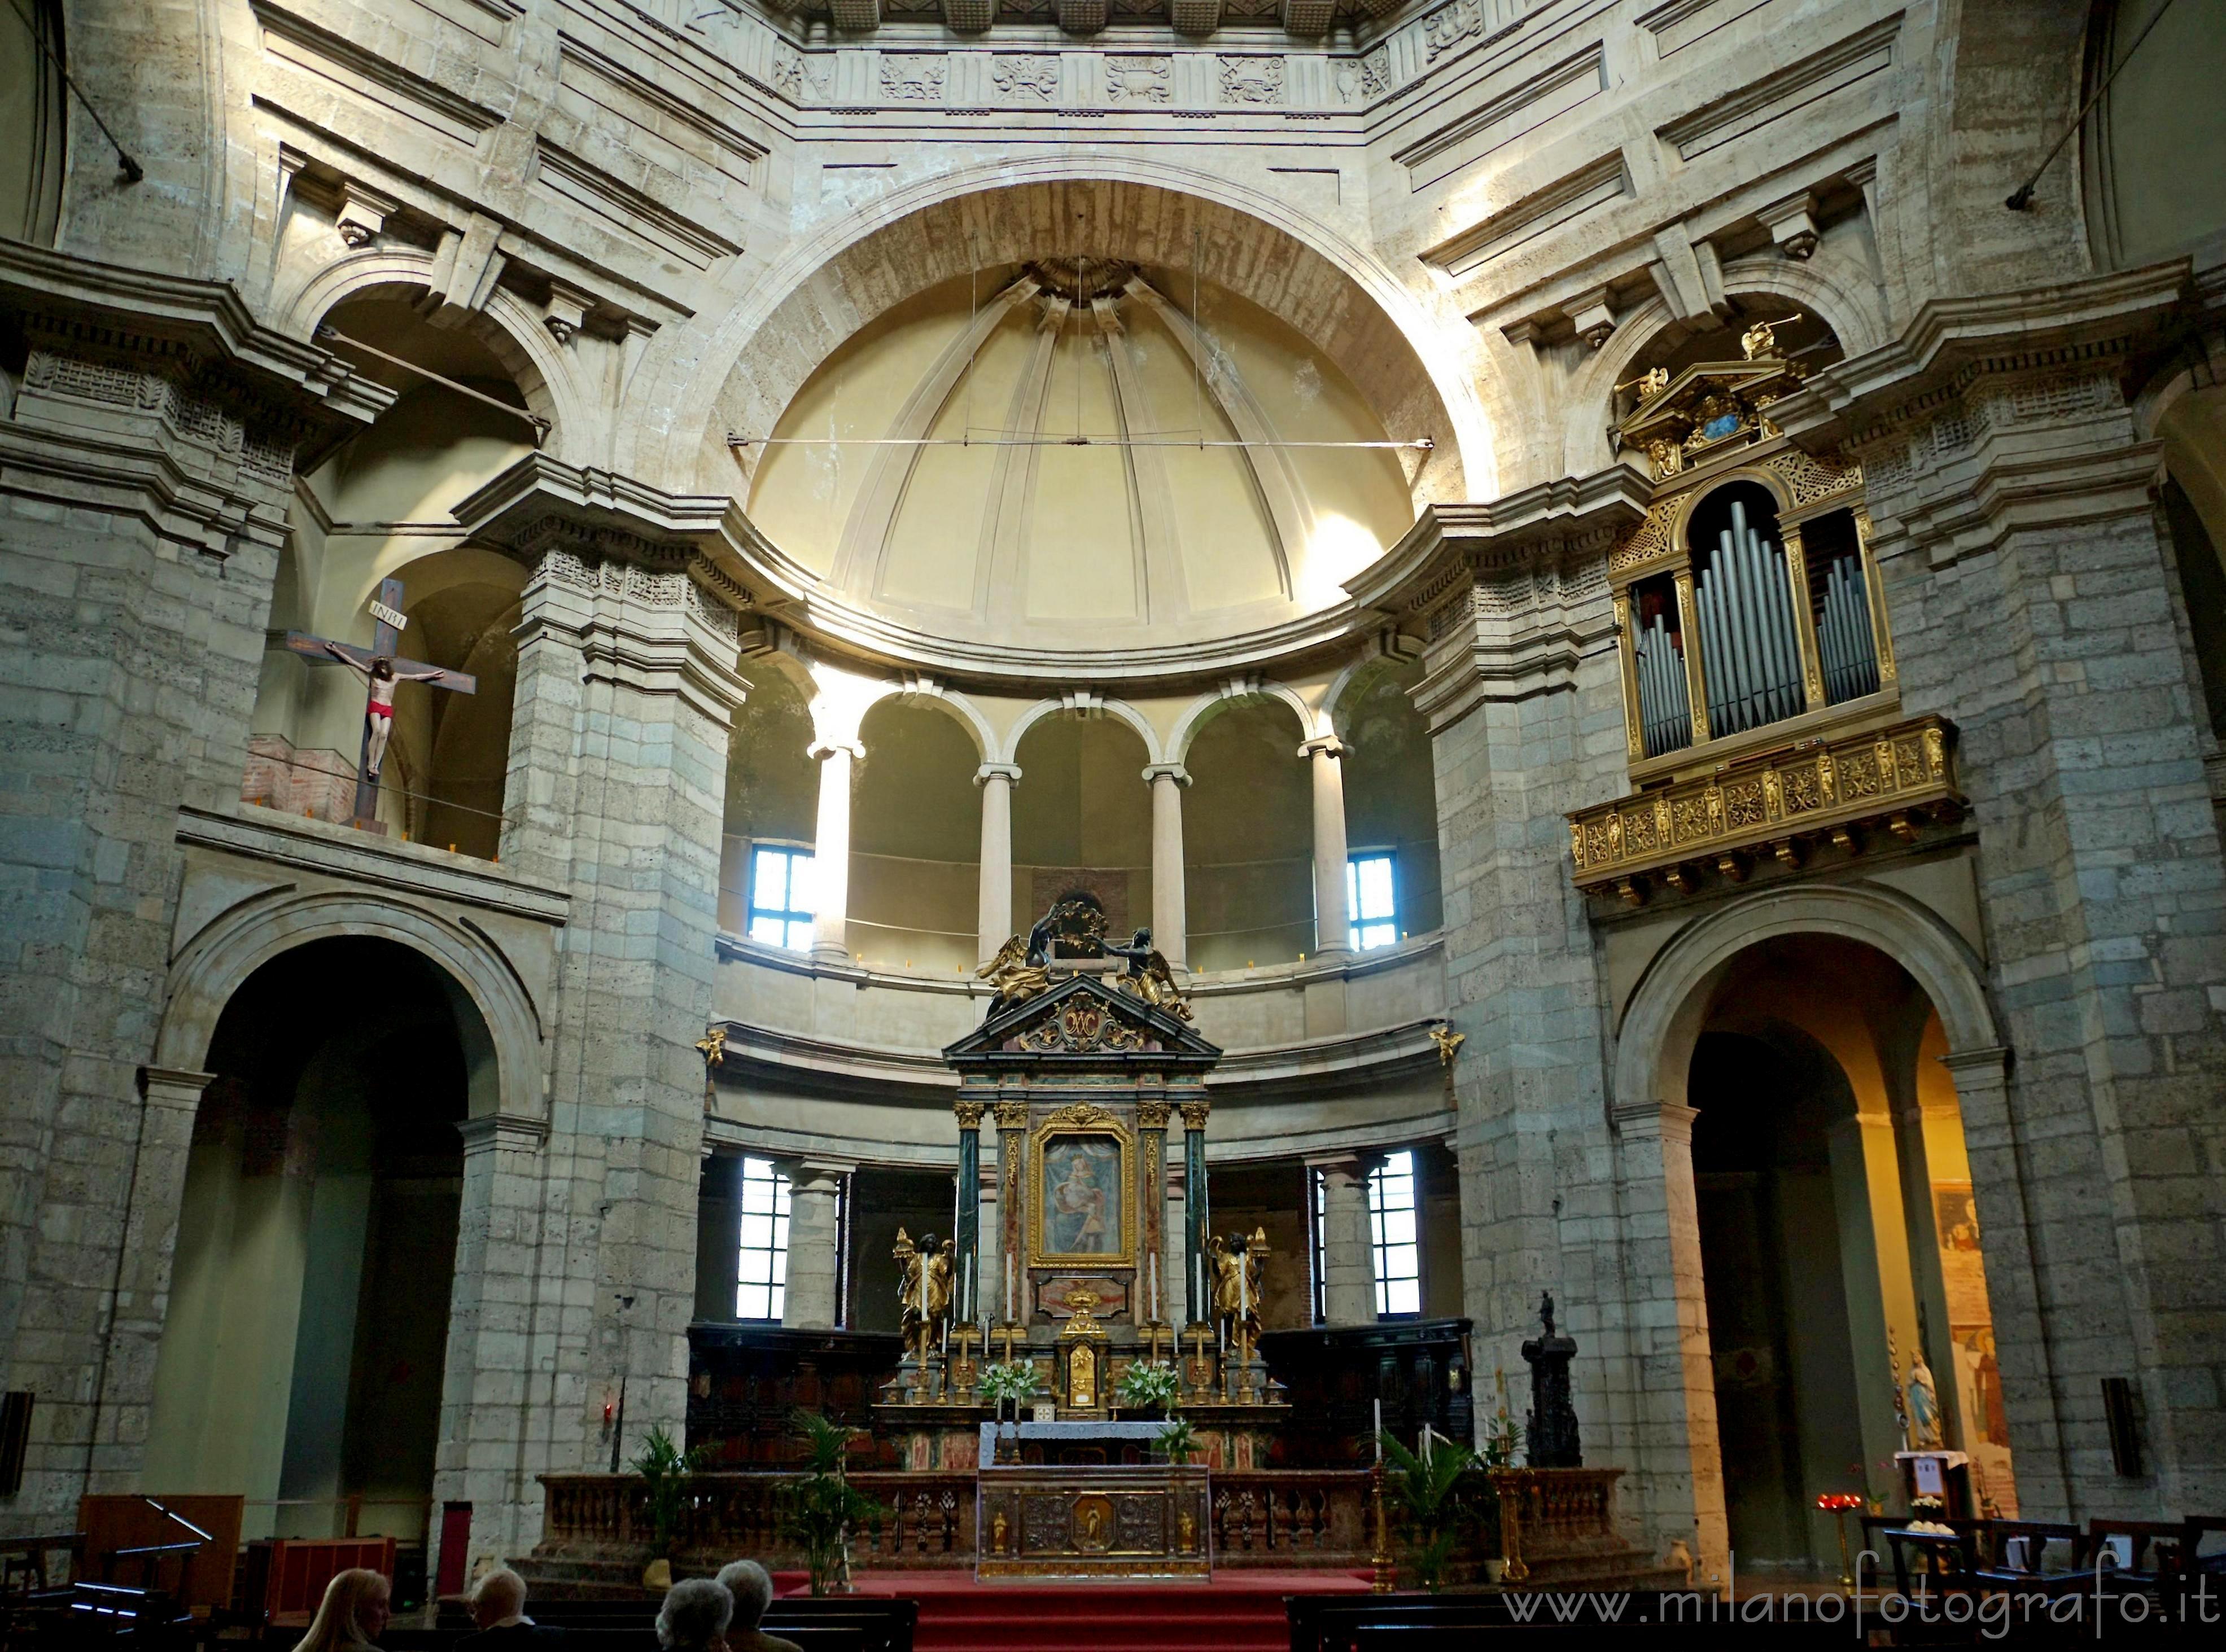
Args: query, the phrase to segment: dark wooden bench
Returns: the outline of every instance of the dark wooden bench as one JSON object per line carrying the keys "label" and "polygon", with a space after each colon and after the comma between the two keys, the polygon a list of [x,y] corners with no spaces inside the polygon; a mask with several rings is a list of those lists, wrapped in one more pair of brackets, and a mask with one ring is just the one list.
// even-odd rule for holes
{"label": "dark wooden bench", "polygon": [[1309,1595],[1286,1598],[1292,1652],[1466,1652],[1486,1638],[1517,1636],[1527,1647],[1548,1642],[1591,1647],[1625,1638],[1635,1646],[1710,1649],[1733,1644],[1761,1648],[1841,1646],[1851,1639],[1850,1619],[1843,1613],[1835,1621],[1815,1622],[1800,1616],[1810,1609],[1797,1602],[1793,1615],[1765,1623],[1741,1622],[1701,1592],[1573,1591],[1440,1595]]}
{"label": "dark wooden bench", "polygon": [[[919,1603],[911,1599],[853,1596],[779,1598],[772,1603],[760,1626],[766,1633],[794,1642],[806,1652],[912,1652],[918,1620]],[[638,1601],[528,1600],[527,1611],[537,1623],[563,1630],[571,1652],[658,1652],[654,1626],[659,1602],[646,1597]],[[429,1630],[390,1629],[381,1642],[385,1652],[447,1652],[471,1630],[446,1617],[441,1626]]]}

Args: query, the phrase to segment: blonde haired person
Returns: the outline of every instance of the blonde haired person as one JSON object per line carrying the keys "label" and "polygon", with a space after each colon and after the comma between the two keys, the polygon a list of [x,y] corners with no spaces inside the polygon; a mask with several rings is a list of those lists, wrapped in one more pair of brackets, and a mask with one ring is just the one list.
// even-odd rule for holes
{"label": "blonde haired person", "polygon": [[295,1652],[378,1652],[377,1641],[389,1623],[390,1585],[387,1579],[375,1571],[353,1567],[337,1573],[330,1581],[315,1617]]}

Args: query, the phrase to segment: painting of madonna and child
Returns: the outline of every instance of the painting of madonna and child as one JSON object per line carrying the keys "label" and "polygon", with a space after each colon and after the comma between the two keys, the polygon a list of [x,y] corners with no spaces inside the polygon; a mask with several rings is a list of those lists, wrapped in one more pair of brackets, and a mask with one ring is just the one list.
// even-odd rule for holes
{"label": "painting of madonna and child", "polygon": [[1053,1139],[1042,1148],[1040,1250],[1043,1255],[1064,1257],[1114,1257],[1123,1254],[1122,1192],[1122,1151],[1118,1141],[1102,1136],[1074,1136]]}

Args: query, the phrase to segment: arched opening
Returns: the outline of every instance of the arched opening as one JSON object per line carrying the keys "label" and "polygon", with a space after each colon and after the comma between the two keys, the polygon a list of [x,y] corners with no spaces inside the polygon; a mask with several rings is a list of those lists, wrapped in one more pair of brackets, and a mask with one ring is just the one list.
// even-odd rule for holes
{"label": "arched opening", "polygon": [[0,19],[0,38],[13,37],[0,55],[0,235],[49,246],[56,234],[63,178],[67,110],[63,73],[65,30],[61,0],[30,0],[10,5]]}
{"label": "arched opening", "polygon": [[[491,1094],[492,1045],[486,1026],[459,984],[416,950],[390,939],[353,937],[311,941],[263,964],[235,993],[218,1020],[205,1064],[213,1074],[196,1117],[179,1222],[172,1287],[156,1370],[143,1484],[148,1490],[245,1495],[247,1535],[337,1535],[355,1499],[359,1531],[423,1542],[432,1487],[462,1177],[461,1122],[474,1089]],[[347,1007],[334,1013],[336,987]]]}
{"label": "arched opening", "polygon": [[1204,723],[1182,759],[1193,780],[1183,812],[1188,961],[1195,971],[1235,969],[1294,962],[1314,949],[1313,801],[1306,763],[1297,752],[1304,734],[1292,708],[1279,701],[1256,698],[1234,704]]}
{"label": "arched opening", "polygon": [[2171,403],[2158,421],[2157,432],[2163,442],[2166,476],[2159,492],[2161,523],[2170,542],[2196,660],[2205,717],[2213,739],[2226,744],[2226,390],[2192,391]]}
{"label": "arched opening", "polygon": [[[1349,859],[1353,862],[1352,893],[1364,898],[1353,903],[1351,916],[1354,945],[1358,950],[1438,930],[1443,922],[1434,757],[1427,725],[1409,696],[1422,672],[1420,664],[1385,660],[1358,675],[1339,700],[1334,721],[1347,749],[1343,764]],[[1389,856],[1392,919],[1386,924],[1366,903],[1367,863]]]}
{"label": "arched opening", "polygon": [[1692,1051],[1686,1098],[1696,1109],[1692,1159],[1730,1547],[1742,1564],[1838,1571],[1836,1534],[1814,1502],[1821,1491],[1859,1491],[1902,1508],[1910,1491],[1896,1454],[1915,1441],[1967,1454],[1970,1514],[1988,1507],[2013,1516],[2017,1498],[1968,1158],[1941,1020],[1915,979],[1879,950],[1838,936],[1806,933],[1765,939],[1740,951],[1715,976]]}
{"label": "arched opening", "polygon": [[818,768],[809,754],[814,732],[805,692],[790,673],[768,658],[753,675],[753,690],[735,715],[728,751],[719,895],[719,927],[723,931],[787,950],[809,950],[811,942],[811,861],[816,832]]}
{"label": "arched opening", "polygon": [[968,730],[944,710],[890,699],[875,702],[861,723],[865,755],[854,773],[849,919],[851,950],[875,965],[945,975],[970,971],[976,962],[981,796],[972,779],[980,758]]}
{"label": "arched opening", "polygon": [[[292,542],[274,588],[271,626],[366,648],[377,625],[369,607],[390,577],[403,582],[401,655],[424,666],[475,677],[471,695],[405,682],[395,687],[393,728],[381,778],[378,817],[392,834],[487,858],[499,848],[516,672],[513,631],[525,572],[505,556],[465,546],[450,507],[533,448],[531,427],[509,414],[404,369],[368,357],[355,365],[398,391],[391,408],[303,480],[308,498],[294,510]],[[303,656],[278,642],[267,650],[251,728],[246,800],[330,821],[352,819],[366,693],[355,671]],[[525,397],[492,347],[467,331],[432,328],[401,297],[366,295],[342,302],[326,318],[338,331],[523,411]]]}
{"label": "arched opening", "polygon": [[1021,927],[1066,893],[1085,890],[1095,896],[1106,913],[1108,931],[1124,939],[1135,928],[1149,926],[1152,901],[1150,798],[1142,772],[1150,759],[1141,737],[1128,724],[1112,717],[1047,716],[1027,728],[1014,753],[1022,777],[1012,793],[1014,910]]}

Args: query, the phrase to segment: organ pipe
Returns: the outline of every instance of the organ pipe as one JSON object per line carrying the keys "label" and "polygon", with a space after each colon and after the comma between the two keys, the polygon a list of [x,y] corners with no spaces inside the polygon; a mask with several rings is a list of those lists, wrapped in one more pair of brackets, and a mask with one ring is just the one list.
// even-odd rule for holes
{"label": "organ pipe", "polygon": [[1650,757],[1690,744],[1692,729],[1684,665],[1663,614],[1657,613],[1638,626],[1633,644],[1638,683],[1644,751]]}
{"label": "organ pipe", "polygon": [[1826,571],[1825,591],[1818,631],[1818,643],[1828,703],[1836,703],[1876,691],[1879,684],[1874,635],[1870,619],[1867,590],[1858,553],[1850,552],[1834,559]]}
{"label": "organ pipe", "polygon": [[1696,577],[1695,589],[1710,727],[1718,734],[1735,733],[1795,715],[1803,708],[1799,641],[1783,553],[1749,524],[1743,500],[1731,503],[1731,526],[1720,531],[1711,565]]}

